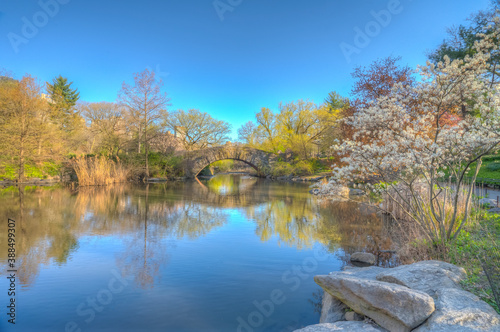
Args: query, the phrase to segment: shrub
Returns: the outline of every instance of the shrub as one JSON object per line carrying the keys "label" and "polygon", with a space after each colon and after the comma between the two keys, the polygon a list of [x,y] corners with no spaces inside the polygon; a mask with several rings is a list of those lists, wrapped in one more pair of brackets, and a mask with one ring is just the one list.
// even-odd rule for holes
{"label": "shrub", "polygon": [[490,171],[500,171],[500,162],[494,162],[489,164],[485,167]]}
{"label": "shrub", "polygon": [[500,161],[500,154],[490,154],[492,155],[487,155],[482,158],[483,162]]}
{"label": "shrub", "polygon": [[181,176],[183,172],[182,165],[182,157],[171,155],[164,155],[160,153],[149,153],[149,159],[150,176],[155,177],[172,177]]}
{"label": "shrub", "polygon": [[284,176],[292,174],[293,169],[291,165],[289,163],[283,162],[278,162],[272,167],[271,171],[271,175],[276,176]]}
{"label": "shrub", "polygon": [[299,161],[299,162],[293,165],[292,175],[310,175],[314,173],[314,168],[312,162],[306,161]]}

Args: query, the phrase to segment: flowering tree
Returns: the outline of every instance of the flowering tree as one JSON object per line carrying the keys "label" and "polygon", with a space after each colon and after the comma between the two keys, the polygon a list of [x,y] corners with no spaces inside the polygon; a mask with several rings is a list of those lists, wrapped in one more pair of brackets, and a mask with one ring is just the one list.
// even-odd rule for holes
{"label": "flowering tree", "polygon": [[[417,222],[429,239],[434,242],[443,242],[457,236],[469,215],[474,182],[481,164],[481,158],[496,148],[500,142],[500,95],[498,89],[487,80],[488,58],[497,50],[491,40],[498,40],[495,32],[475,42],[475,55],[452,61],[447,57],[436,65],[428,63],[420,69],[421,81],[413,85],[396,83],[388,93],[376,99],[343,121],[357,129],[353,137],[334,147],[342,157],[343,166],[335,170],[331,182],[339,185],[348,181],[361,182],[375,178],[381,181],[375,185],[368,185],[366,189],[381,193],[399,207],[409,219]],[[456,180],[453,186],[442,181],[446,172]],[[469,181],[468,172],[473,162],[478,164]],[[360,140],[363,136],[370,139]]]}

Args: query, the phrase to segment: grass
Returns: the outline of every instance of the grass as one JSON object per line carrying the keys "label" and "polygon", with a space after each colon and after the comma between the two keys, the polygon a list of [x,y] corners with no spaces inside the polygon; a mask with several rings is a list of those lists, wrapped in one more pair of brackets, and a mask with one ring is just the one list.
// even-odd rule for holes
{"label": "grass", "polygon": [[[54,176],[58,175],[62,166],[58,163],[52,161],[49,161],[38,164],[33,164],[29,163],[25,164],[25,178],[29,179],[32,178],[39,178],[43,179]],[[0,179],[5,179],[14,180],[18,178],[17,169],[17,165],[10,164],[6,164],[0,168]]]}
{"label": "grass", "polygon": [[495,302],[492,286],[500,291],[500,280],[492,280],[491,284],[483,268],[484,263],[491,268],[497,278],[500,267],[500,214],[492,214],[479,211],[478,221],[469,223],[459,235],[456,240],[451,242],[447,245],[446,256],[446,260],[453,264],[460,266],[466,269],[468,276],[462,283],[463,288],[475,294],[491,305],[500,313],[500,303]]}
{"label": "grass", "polygon": [[128,176],[128,170],[121,164],[119,160],[116,162],[103,156],[99,157],[77,157],[72,160],[72,164],[78,179],[79,186],[101,186],[126,181]]}
{"label": "grass", "polygon": [[[483,162],[481,167],[478,173],[477,178],[496,179],[500,179],[500,167],[496,168],[496,165],[500,165],[500,155],[488,155],[483,158]],[[471,165],[471,172],[468,174],[473,174],[476,167],[476,163]]]}
{"label": "grass", "polygon": [[462,288],[476,295],[489,304],[500,314],[500,214],[491,213],[477,205],[472,210],[470,217],[455,240],[448,240],[445,244],[439,243],[432,243],[423,236],[423,231],[413,222],[402,222],[397,224],[392,236],[399,244],[398,255],[402,264],[408,264],[418,261],[431,259],[445,261],[464,268],[467,272],[467,277],[462,283]]}

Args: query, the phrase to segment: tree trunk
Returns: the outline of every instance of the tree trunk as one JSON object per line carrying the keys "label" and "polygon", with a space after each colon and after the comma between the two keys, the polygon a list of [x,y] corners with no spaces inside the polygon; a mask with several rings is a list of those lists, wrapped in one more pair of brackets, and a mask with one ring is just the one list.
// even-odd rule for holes
{"label": "tree trunk", "polygon": [[147,130],[145,130],[145,135],[144,133],[145,138],[145,142],[144,143],[145,149],[146,173],[146,179],[149,178],[149,169],[148,156],[149,148],[148,150],[147,135]]}
{"label": "tree trunk", "polygon": [[42,142],[43,140],[41,136],[38,143],[38,156],[41,156],[42,146]]}
{"label": "tree trunk", "polygon": [[19,184],[21,184],[24,180],[24,138],[22,135],[20,141],[19,160],[18,179]]}
{"label": "tree trunk", "polygon": [[138,154],[142,153],[141,152],[141,126],[139,126],[138,135]]}

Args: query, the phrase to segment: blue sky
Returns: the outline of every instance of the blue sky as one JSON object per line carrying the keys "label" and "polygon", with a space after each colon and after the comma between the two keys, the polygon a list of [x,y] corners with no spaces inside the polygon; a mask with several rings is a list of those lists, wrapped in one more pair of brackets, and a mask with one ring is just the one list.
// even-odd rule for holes
{"label": "blue sky", "polygon": [[[123,81],[131,81],[133,73],[141,71],[148,67],[156,71],[164,81],[164,89],[170,96],[173,110],[195,108],[233,124],[233,133],[242,124],[252,119],[262,106],[276,109],[280,101],[308,99],[320,104],[333,89],[348,97],[352,85],[351,72],[356,67],[390,55],[402,56],[404,63],[413,67],[426,61],[426,52],[436,47],[446,35],[446,28],[463,22],[472,12],[487,8],[489,0],[315,0],[311,1],[281,0],[177,0],[152,1],[43,0],[39,1],[16,0],[0,2],[0,67],[12,71],[17,78],[28,72],[45,82],[60,74],[69,78],[80,91],[82,101],[114,101]],[[347,60],[340,45],[358,47]],[[368,33],[369,40],[355,40],[357,28]],[[381,15],[382,25],[372,15],[383,10],[391,16]]]}

